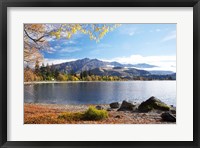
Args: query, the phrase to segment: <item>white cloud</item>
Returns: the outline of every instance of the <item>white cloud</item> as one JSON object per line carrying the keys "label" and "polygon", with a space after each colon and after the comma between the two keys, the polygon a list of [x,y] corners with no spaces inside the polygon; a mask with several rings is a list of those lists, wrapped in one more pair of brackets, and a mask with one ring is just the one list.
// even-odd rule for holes
{"label": "white cloud", "polygon": [[161,42],[165,42],[171,40],[176,39],[176,31],[173,31],[171,32],[161,40],[163,41]]}
{"label": "white cloud", "polygon": [[98,43],[96,47],[97,48],[108,48],[113,47],[109,44],[107,44],[99,43],[101,44]]}
{"label": "white cloud", "polygon": [[50,46],[50,51],[56,51],[56,49],[55,49],[51,47]]}
{"label": "white cloud", "polygon": [[131,63],[129,64],[144,63],[151,63],[163,61],[161,62],[167,62],[176,61],[176,56],[148,56],[136,55],[132,55],[128,57],[121,57],[115,58],[112,60],[120,61],[122,63],[126,64]]}
{"label": "white cloud", "polygon": [[48,63],[51,65],[53,62],[54,66],[56,64],[60,64],[61,63],[73,61],[78,60],[76,59],[53,59],[45,58],[43,62],[45,65]]}
{"label": "white cloud", "polygon": [[136,33],[134,32],[130,32],[129,35],[132,36]]}
{"label": "white cloud", "polygon": [[161,29],[157,29],[154,31],[159,32],[161,31]]}
{"label": "white cloud", "polygon": [[51,54],[55,52],[57,50],[51,47],[47,50],[46,51],[46,52]]}
{"label": "white cloud", "polygon": [[57,49],[61,48],[61,46],[60,45],[56,45],[56,46],[53,47]]}
{"label": "white cloud", "polygon": [[59,50],[60,53],[70,53],[82,50],[80,48],[72,47],[66,47],[64,48]]}
{"label": "white cloud", "polygon": [[76,42],[72,40],[66,40],[62,43],[65,45],[74,44],[76,44]]}
{"label": "white cloud", "polygon": [[49,51],[48,49],[47,53],[51,54],[55,53],[53,51]]}
{"label": "white cloud", "polygon": [[138,28],[132,27],[125,27],[127,28],[124,27],[122,28],[120,28],[120,33],[126,35],[132,36],[136,34],[137,32],[138,34],[137,29]]}
{"label": "white cloud", "polygon": [[148,32],[153,33],[163,31],[159,28],[156,29],[151,30]]}
{"label": "white cloud", "polygon": [[176,69],[176,56],[148,56],[136,55],[132,55],[128,57],[119,57],[108,60],[103,59],[101,60],[108,61],[114,61],[124,64],[133,64],[144,63],[158,66],[159,67],[155,67],[150,69],[145,69],[148,70],[167,70],[174,71],[175,73]]}

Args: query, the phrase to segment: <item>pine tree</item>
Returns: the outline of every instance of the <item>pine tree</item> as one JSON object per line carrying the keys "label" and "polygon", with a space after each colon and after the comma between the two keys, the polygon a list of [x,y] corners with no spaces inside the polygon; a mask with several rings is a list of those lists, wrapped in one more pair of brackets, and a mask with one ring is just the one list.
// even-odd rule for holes
{"label": "pine tree", "polygon": [[37,60],[35,64],[35,74],[38,75],[39,75],[40,71],[39,61]]}

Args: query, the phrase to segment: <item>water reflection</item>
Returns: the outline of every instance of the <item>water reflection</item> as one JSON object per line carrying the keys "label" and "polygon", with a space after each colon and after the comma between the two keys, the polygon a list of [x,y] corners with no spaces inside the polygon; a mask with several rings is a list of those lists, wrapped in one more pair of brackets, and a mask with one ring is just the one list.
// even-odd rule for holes
{"label": "water reflection", "polygon": [[140,102],[145,100],[152,96],[156,96],[157,97],[168,104],[176,106],[176,81],[129,81],[125,82],[90,82],[70,83],[40,84],[28,84],[24,85],[24,98],[25,102],[42,103],[70,104],[105,104],[110,103],[115,101],[119,101],[128,100],[134,102]]}

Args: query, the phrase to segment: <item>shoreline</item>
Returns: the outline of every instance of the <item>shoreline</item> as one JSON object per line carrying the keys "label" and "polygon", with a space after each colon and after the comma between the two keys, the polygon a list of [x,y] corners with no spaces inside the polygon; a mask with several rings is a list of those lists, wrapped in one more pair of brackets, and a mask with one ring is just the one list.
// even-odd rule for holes
{"label": "shoreline", "polygon": [[[158,112],[156,111],[143,113],[135,111],[117,111],[117,109],[113,109],[109,111],[107,111],[108,113],[108,118],[103,120],[97,121],[91,120],[93,121],[89,121],[81,120],[77,121],[71,120],[73,121],[62,120],[58,120],[58,116],[63,113],[70,113],[85,112],[88,108],[90,106],[98,106],[96,105],[98,104],[79,105],[54,104],[36,103],[24,103],[24,124],[177,124],[170,122],[162,121],[161,114],[163,112]],[[109,104],[99,104],[101,106],[106,110],[110,109]]]}
{"label": "shoreline", "polygon": [[88,82],[86,83],[90,82],[88,83],[95,82],[126,82],[141,81],[145,81],[149,82],[154,81],[177,81],[175,80],[131,80],[127,81],[38,81],[24,82],[24,84],[49,84],[47,83],[52,84],[54,84],[59,83],[57,84],[62,83],[85,83]]}

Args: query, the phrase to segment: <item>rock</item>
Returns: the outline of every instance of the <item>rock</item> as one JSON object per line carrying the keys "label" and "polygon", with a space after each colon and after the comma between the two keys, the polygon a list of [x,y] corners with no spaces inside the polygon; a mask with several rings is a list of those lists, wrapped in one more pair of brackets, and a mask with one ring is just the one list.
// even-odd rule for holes
{"label": "rock", "polygon": [[122,116],[119,115],[115,116],[115,118],[122,118],[120,117]]}
{"label": "rock", "polygon": [[172,114],[176,114],[176,109],[170,109],[170,111]]}
{"label": "rock", "polygon": [[112,109],[110,108],[108,108],[107,111],[112,111]]}
{"label": "rock", "polygon": [[143,102],[139,105],[138,110],[141,112],[147,112],[151,111],[155,109],[155,110],[168,111],[170,110],[170,107],[158,99],[153,96],[151,97],[147,100]]}
{"label": "rock", "polygon": [[133,111],[135,109],[135,105],[131,103],[124,100],[121,105],[119,109],[116,111]]}
{"label": "rock", "polygon": [[113,108],[119,108],[120,106],[121,105],[117,102],[114,102],[110,104],[110,107]]}
{"label": "rock", "polygon": [[103,110],[104,108],[103,107],[98,105],[97,107],[96,105],[96,109],[99,110]]}
{"label": "rock", "polygon": [[176,117],[169,113],[170,112],[164,112],[166,113],[162,113],[161,116],[164,121],[172,122],[176,122]]}
{"label": "rock", "polygon": [[176,115],[176,107],[175,106],[171,106],[170,110],[170,114],[171,112],[175,117]]}

